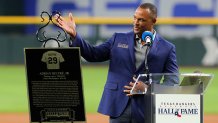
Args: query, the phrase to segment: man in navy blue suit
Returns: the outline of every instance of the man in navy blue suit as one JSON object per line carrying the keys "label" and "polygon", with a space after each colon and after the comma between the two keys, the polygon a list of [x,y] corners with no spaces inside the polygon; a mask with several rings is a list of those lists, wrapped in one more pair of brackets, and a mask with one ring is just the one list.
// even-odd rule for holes
{"label": "man in navy blue suit", "polygon": [[[91,62],[101,62],[109,60],[110,62],[109,66],[108,75],[101,100],[99,105],[98,112],[110,116],[110,123],[144,123],[144,105],[146,105],[143,96],[131,95],[129,92],[132,87],[134,82],[133,78],[139,74],[144,73],[146,60],[150,73],[178,73],[178,68],[176,59],[175,46],[171,43],[167,41],[163,38],[154,30],[154,26],[157,20],[157,8],[153,4],[149,3],[142,3],[136,10],[134,14],[133,27],[133,31],[128,32],[124,33],[114,33],[112,37],[100,45],[96,46],[93,46],[88,43],[78,34],[76,30],[76,26],[75,22],[71,13],[69,13],[69,20],[65,20],[63,17],[55,16],[56,22],[57,20],[57,25],[64,29],[73,39],[70,43],[70,47],[80,47],[82,57]],[[147,48],[142,41],[141,36],[144,31],[149,31],[153,33],[153,40],[152,47],[151,45],[147,58],[145,52]],[[167,85],[174,85],[179,83],[168,82]]]}

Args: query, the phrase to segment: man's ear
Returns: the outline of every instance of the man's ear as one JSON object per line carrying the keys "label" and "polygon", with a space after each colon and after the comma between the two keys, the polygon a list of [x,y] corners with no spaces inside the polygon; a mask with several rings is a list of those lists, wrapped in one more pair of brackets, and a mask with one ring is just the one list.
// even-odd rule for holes
{"label": "man's ear", "polygon": [[157,19],[155,18],[151,21],[155,24]]}

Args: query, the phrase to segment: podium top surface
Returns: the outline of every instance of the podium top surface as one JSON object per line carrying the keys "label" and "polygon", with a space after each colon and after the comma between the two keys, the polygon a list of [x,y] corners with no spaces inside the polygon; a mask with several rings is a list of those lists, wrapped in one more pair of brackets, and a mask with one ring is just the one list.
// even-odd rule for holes
{"label": "podium top surface", "polygon": [[[189,86],[203,84],[203,91],[205,91],[210,83],[213,77],[213,74],[201,73],[152,73],[148,75],[146,74],[139,74],[136,81],[143,81],[145,83],[153,83],[160,84],[168,86]],[[149,77],[150,79],[150,80],[148,79]]]}

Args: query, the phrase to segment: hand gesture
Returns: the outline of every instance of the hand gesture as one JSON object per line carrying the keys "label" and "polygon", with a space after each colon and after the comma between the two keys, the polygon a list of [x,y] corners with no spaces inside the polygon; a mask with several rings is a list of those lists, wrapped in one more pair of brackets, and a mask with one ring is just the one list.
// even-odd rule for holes
{"label": "hand gesture", "polygon": [[76,35],[76,25],[74,20],[73,17],[72,13],[69,13],[69,17],[70,18],[66,19],[61,16],[57,14],[54,16],[55,19],[57,23],[56,24],[64,30],[70,35],[73,37],[77,36]]}

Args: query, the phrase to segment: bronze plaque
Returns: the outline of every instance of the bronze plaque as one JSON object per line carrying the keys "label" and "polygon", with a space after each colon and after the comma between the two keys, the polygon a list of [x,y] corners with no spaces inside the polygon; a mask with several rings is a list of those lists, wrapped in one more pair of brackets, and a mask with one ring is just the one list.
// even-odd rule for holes
{"label": "bronze plaque", "polygon": [[86,120],[85,115],[84,102],[82,80],[81,71],[80,52],[79,48],[25,48],[25,60],[28,91],[29,104],[31,123],[36,122],[80,122],[85,122]]}

